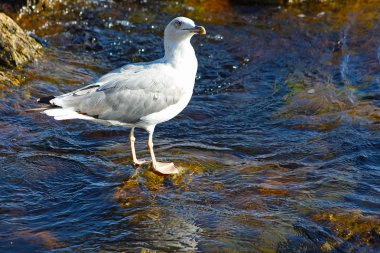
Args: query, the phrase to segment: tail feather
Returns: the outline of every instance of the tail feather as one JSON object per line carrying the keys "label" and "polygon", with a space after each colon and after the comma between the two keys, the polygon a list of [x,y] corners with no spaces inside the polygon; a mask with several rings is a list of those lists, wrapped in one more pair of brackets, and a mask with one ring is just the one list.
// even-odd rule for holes
{"label": "tail feather", "polygon": [[38,103],[51,104],[50,101],[56,97],[54,96],[46,96],[48,97],[43,97],[38,99],[37,101]]}
{"label": "tail feather", "polygon": [[49,116],[54,117],[55,120],[60,120],[77,119],[94,120],[94,118],[90,116],[78,113],[69,109],[56,108],[54,109],[49,109],[42,112],[43,113]]}

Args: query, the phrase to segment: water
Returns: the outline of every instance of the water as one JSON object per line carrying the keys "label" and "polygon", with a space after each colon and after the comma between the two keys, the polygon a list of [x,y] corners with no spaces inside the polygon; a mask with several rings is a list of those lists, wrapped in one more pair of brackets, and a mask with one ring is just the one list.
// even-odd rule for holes
{"label": "water", "polygon": [[[150,252],[156,250],[167,252],[376,252],[380,246],[379,194],[380,106],[380,49],[379,5],[374,1],[316,4],[291,7],[230,5],[227,1],[209,1],[204,8],[194,1],[184,1],[183,5],[173,1],[159,2],[99,1],[62,1],[54,11],[50,9],[37,13],[12,14],[24,28],[35,33],[46,46],[46,57],[20,71],[26,80],[18,87],[1,86],[0,119],[1,132],[0,139],[0,252]],[[137,170],[132,166],[128,141],[129,130],[82,121],[57,122],[39,113],[26,113],[26,109],[38,106],[35,101],[37,97],[71,91],[126,63],[151,60],[162,56],[162,33],[164,27],[174,16],[187,15],[206,27],[209,34],[192,39],[200,63],[194,95],[188,107],[177,118],[157,126],[155,135],[156,155],[160,160],[173,161],[183,169],[181,176],[158,177],[145,166]],[[149,159],[146,143],[147,134],[137,130],[137,154],[139,158]]]}

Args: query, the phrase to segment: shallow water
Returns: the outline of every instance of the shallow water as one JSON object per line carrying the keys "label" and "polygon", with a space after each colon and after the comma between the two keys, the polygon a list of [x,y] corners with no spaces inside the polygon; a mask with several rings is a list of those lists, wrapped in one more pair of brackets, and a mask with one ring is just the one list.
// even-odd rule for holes
{"label": "shallow water", "polygon": [[[18,87],[1,86],[0,118],[0,252],[149,252],[154,250],[173,252],[375,252],[380,248],[380,185],[380,109],[380,5],[373,1],[346,1],[342,3],[314,4],[302,6],[232,6],[226,1],[210,1],[205,8],[193,1],[184,1],[183,5],[173,1],[140,3],[125,1],[64,1],[57,7],[36,13],[11,14],[26,29],[34,33],[46,46],[46,56],[21,71],[26,80]],[[30,114],[24,110],[38,106],[35,102],[37,97],[70,91],[94,80],[106,72],[129,62],[152,60],[162,56],[162,31],[167,22],[179,15],[189,16],[206,27],[208,35],[193,38],[193,44],[198,56],[199,68],[194,95],[188,106],[177,118],[157,126],[154,138],[156,155],[160,160],[173,161],[183,169],[179,176],[161,177],[153,174],[146,165],[136,171],[131,164],[128,136],[129,130],[82,121],[55,121],[36,112]],[[137,130],[137,156],[149,160],[146,144],[147,134]]]}

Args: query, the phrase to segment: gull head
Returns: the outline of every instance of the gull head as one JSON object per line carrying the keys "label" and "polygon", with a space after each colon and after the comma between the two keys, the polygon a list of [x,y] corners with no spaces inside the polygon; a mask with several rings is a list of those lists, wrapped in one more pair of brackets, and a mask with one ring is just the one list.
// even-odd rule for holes
{"label": "gull head", "polygon": [[188,18],[184,17],[179,17],[175,18],[166,26],[164,34],[165,40],[176,41],[180,41],[189,39],[195,34],[206,34],[206,31],[204,27],[195,25],[194,21]]}

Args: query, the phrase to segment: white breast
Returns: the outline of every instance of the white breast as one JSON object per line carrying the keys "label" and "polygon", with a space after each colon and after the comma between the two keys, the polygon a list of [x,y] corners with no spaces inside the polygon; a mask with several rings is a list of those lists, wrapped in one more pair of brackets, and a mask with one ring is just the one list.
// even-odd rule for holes
{"label": "white breast", "polygon": [[192,95],[192,89],[191,91],[186,93],[179,101],[179,102],[164,109],[164,110],[142,117],[138,123],[136,123],[136,126],[141,128],[148,129],[148,128],[153,126],[153,127],[157,124],[167,121],[173,118],[177,115],[186,107],[190,100]]}

